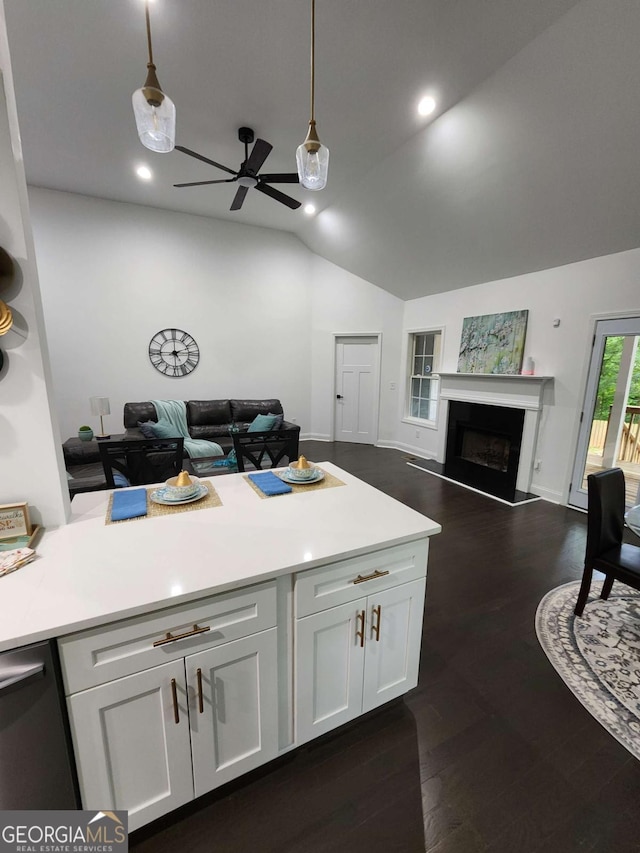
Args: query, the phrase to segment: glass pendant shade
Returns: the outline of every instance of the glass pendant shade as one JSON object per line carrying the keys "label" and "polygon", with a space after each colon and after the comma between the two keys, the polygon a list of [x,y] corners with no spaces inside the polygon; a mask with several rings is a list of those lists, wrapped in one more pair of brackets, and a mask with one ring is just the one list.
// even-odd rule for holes
{"label": "glass pendant shade", "polygon": [[320,145],[318,149],[309,150],[304,142],[297,148],[296,157],[298,174],[301,185],[310,190],[321,190],[326,186],[328,175],[329,149],[325,145]]}
{"label": "glass pendant shade", "polygon": [[150,150],[161,153],[167,153],[173,150],[175,145],[176,112],[175,106],[169,97],[160,90],[146,86],[134,92],[132,102],[138,135],[142,144]]}

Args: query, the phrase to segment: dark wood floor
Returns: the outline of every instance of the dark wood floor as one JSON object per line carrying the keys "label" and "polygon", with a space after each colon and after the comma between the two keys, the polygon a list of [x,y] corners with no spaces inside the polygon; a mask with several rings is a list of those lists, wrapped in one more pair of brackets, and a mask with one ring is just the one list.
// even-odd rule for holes
{"label": "dark wood floor", "polygon": [[366,446],[304,442],[301,450],[314,461],[329,460],[442,524],[444,532],[431,540],[419,687],[401,700],[349,727],[282,758],[262,772],[203,799],[175,817],[139,831],[131,840],[137,852],[231,853],[379,853],[480,853],[569,853],[573,851],[640,851],[640,764],[603,729],[577,701],[552,668],[537,642],[533,619],[540,598],[552,587],[580,577],[585,541],[585,515],[543,501],[511,508],[406,465],[403,453]]}

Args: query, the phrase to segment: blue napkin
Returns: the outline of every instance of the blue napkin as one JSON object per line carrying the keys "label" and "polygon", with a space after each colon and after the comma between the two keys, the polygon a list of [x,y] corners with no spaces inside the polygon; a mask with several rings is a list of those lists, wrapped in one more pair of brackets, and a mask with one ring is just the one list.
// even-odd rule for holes
{"label": "blue napkin", "polygon": [[147,515],[147,500],[146,489],[141,488],[132,490],[114,492],[112,504],[111,519],[113,521],[139,517]]}
{"label": "blue napkin", "polygon": [[264,494],[270,496],[288,493],[292,491],[291,487],[285,483],[272,472],[265,472],[263,473],[249,474],[248,477]]}

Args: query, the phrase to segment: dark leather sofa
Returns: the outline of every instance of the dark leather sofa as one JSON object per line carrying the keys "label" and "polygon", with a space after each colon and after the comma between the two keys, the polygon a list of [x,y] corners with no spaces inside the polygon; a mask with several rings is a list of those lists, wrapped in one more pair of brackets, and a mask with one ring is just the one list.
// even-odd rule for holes
{"label": "dark leather sofa", "polygon": [[[233,442],[229,430],[234,423],[241,431],[245,431],[258,414],[268,414],[283,415],[283,407],[278,399],[219,399],[215,400],[194,400],[186,401],[186,413],[188,430],[193,439],[207,439],[218,443],[226,455],[233,447]],[[158,417],[153,403],[148,402],[127,402],[124,406],[124,415],[125,439],[143,438],[142,434],[138,426],[139,422],[157,421]],[[283,420],[279,428],[299,432],[299,425]]]}

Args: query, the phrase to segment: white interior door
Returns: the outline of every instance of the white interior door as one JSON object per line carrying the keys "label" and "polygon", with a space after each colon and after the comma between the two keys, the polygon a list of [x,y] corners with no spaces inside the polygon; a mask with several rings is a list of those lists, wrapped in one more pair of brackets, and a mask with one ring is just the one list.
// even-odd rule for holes
{"label": "white interior door", "polygon": [[628,504],[637,503],[640,498],[640,349],[638,342],[640,335],[640,317],[598,321],[596,325],[569,497],[569,504],[587,509],[587,477],[590,473],[619,466],[624,471]]}
{"label": "white interior door", "polygon": [[336,390],[334,440],[357,443],[374,444],[377,440],[377,430],[379,395],[379,341],[377,336],[345,336],[336,338],[336,348],[335,359],[336,367],[335,386]]}

